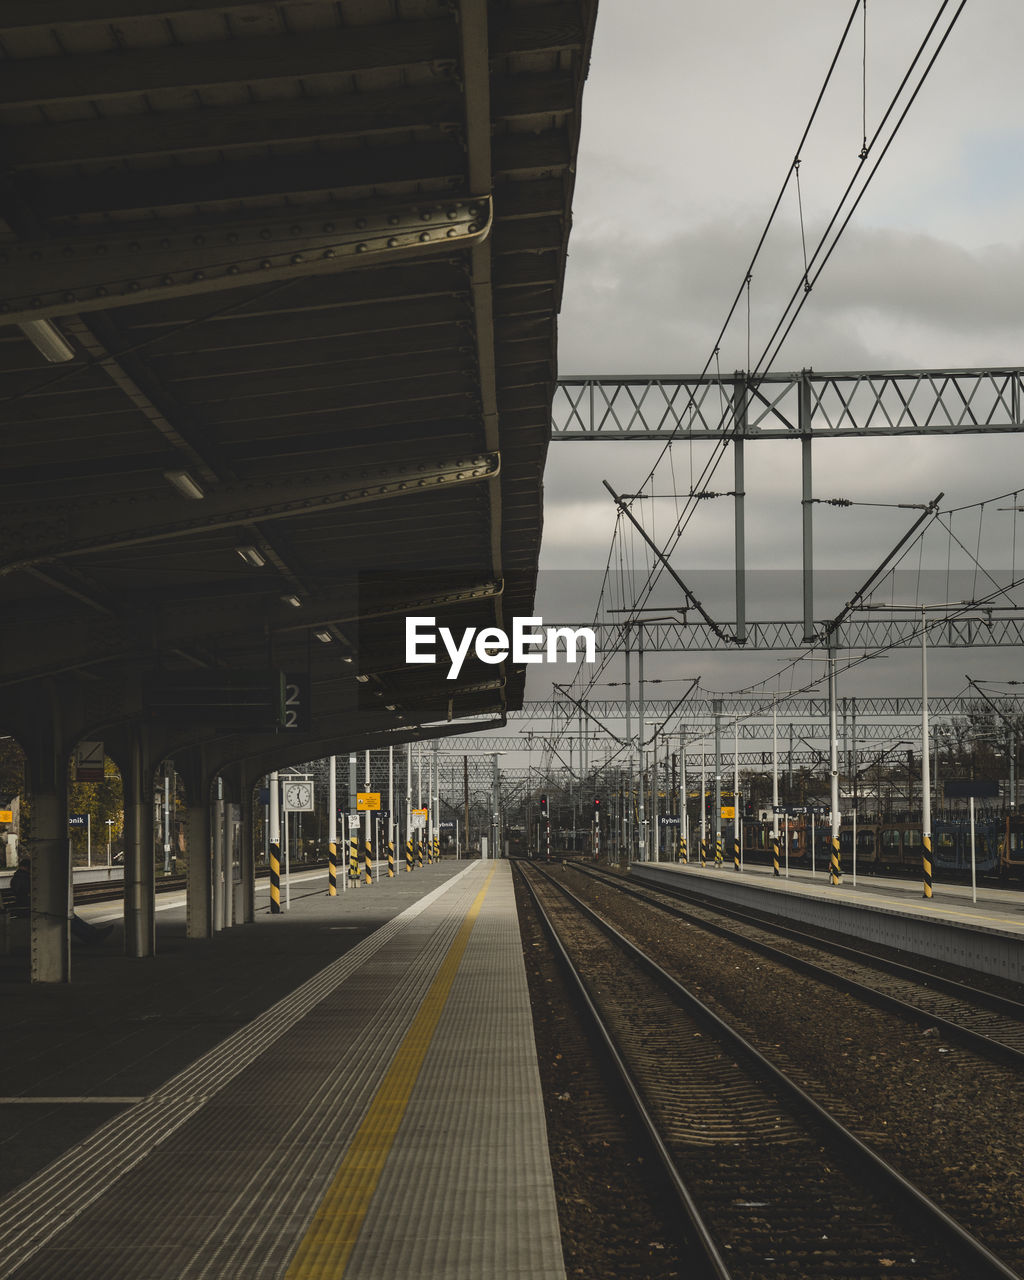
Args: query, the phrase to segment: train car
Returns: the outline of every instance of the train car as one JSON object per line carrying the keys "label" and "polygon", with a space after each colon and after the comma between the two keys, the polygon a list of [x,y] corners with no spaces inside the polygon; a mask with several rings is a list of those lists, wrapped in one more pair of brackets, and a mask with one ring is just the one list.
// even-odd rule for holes
{"label": "train car", "polygon": [[[857,870],[890,872],[919,870],[922,866],[923,846],[920,822],[875,820],[857,822]],[[932,863],[934,872],[969,874],[971,865],[970,826],[968,820],[941,820],[932,825]],[[975,822],[975,865],[977,873],[990,873],[1000,866],[1000,836],[1002,824],[1000,819],[982,818]],[[853,829],[844,824],[840,838],[840,847],[844,865],[849,866],[852,859]]]}
{"label": "train car", "polygon": [[[784,860],[786,856],[788,822],[788,856],[790,865],[811,866],[811,840],[810,829],[803,818],[787,818],[779,816],[779,844],[780,860]],[[772,821],[748,818],[743,821],[744,860],[772,863]],[[827,859],[827,828],[818,826],[815,837],[815,852]]]}
{"label": "train car", "polygon": [[998,842],[999,867],[1001,878],[1006,879],[1015,878],[1024,880],[1024,816],[1012,813],[1004,818]]}

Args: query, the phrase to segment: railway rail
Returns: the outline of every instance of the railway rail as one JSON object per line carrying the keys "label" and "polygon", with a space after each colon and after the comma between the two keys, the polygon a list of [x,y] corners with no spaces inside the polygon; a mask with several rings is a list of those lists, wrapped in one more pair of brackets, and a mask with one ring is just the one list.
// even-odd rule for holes
{"label": "railway rail", "polygon": [[545,870],[522,863],[520,869],[616,1064],[627,1092],[643,1110],[644,1122],[689,1219],[703,1274],[749,1280],[781,1276],[928,1276],[933,1280],[1016,1276],[1012,1268],[830,1113],[799,1084],[630,939]]}
{"label": "railway rail", "polygon": [[[73,899],[76,904],[80,904],[121,899],[124,891],[123,879],[112,882],[106,881],[75,886]],[[183,891],[187,888],[187,876],[183,875],[161,876],[156,877],[156,893]],[[292,869],[293,873],[309,871],[328,867],[327,859],[295,863]],[[258,878],[269,876],[269,871],[261,870],[256,873]]]}
{"label": "railway rail", "polygon": [[[578,869],[640,902],[757,952],[766,958],[891,1011],[911,1021],[939,1031],[948,1040],[958,1042],[982,1056],[1024,1072],[1024,1002],[1001,995],[845,944],[827,940],[781,923],[765,921],[749,912],[704,900],[697,901],[673,890],[625,884],[622,877],[590,867]],[[735,929],[721,924],[722,917],[735,922]]]}

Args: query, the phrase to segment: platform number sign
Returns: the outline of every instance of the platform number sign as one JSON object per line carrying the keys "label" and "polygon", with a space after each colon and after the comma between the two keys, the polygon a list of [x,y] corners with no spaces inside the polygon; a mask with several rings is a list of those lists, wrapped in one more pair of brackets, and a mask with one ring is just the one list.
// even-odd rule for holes
{"label": "platform number sign", "polygon": [[306,731],[309,727],[309,677],[304,673],[300,675],[286,673],[285,682],[285,709],[284,729]]}

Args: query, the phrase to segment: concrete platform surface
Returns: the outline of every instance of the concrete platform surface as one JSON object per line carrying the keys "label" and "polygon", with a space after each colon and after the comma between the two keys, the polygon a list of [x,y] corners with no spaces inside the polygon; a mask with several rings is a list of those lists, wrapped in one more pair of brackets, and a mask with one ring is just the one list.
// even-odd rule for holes
{"label": "concrete platform surface", "polygon": [[291,912],[274,918],[261,908],[256,924],[186,945],[181,907],[169,905],[159,916],[158,955],[150,960],[126,960],[113,942],[75,955],[74,982],[62,987],[28,986],[11,957],[0,971],[5,1002],[0,1162],[0,1276],[23,1280],[289,1277],[295,1280],[400,1276],[462,1280],[564,1277],[528,994],[508,863],[446,862],[329,899],[323,872],[293,881]]}
{"label": "concrete platform surface", "polygon": [[631,863],[631,872],[639,878],[671,884],[687,883],[713,898],[772,913],[796,923],[804,923],[1018,982],[1024,982],[1024,890],[978,887],[974,902],[971,885],[936,884],[931,899],[924,898],[921,883],[859,876],[855,885],[848,871],[837,886],[831,885],[826,871],[790,870],[789,876],[774,877],[771,867],[747,866],[738,872],[730,865],[722,870],[700,864]]}

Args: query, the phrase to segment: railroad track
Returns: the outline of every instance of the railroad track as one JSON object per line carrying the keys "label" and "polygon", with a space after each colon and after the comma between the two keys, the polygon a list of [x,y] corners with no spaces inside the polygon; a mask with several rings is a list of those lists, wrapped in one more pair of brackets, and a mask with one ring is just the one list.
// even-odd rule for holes
{"label": "railroad track", "polygon": [[[124,893],[123,882],[119,880],[114,882],[100,882],[75,886],[73,901],[78,904],[120,899]],[[173,876],[156,876],[156,893],[162,893],[186,890],[187,878],[184,874]],[[295,873],[324,868],[329,864],[324,860],[296,863],[292,869]],[[257,879],[264,878],[270,873],[265,871],[257,872]]]}
{"label": "railroad track", "polygon": [[[946,1039],[961,1044],[983,1057],[1024,1072],[1024,1002],[1002,996],[846,945],[817,937],[793,927],[759,919],[747,912],[704,900],[696,904],[688,896],[666,888],[625,884],[622,877],[593,868],[575,868],[643,903],[757,952],[761,956],[895,1013],[909,1021],[938,1030]],[[723,918],[733,921],[736,928],[721,924]]]}
{"label": "railroad track", "polygon": [[[75,885],[73,899],[75,904],[82,904],[119,899],[123,897],[124,889],[123,881],[118,880],[113,882],[103,882]],[[160,893],[185,890],[186,886],[186,876],[158,877],[156,881],[156,892]]]}
{"label": "railroad track", "polygon": [[545,871],[520,864],[520,869],[619,1070],[625,1091],[634,1098],[690,1224],[690,1235],[701,1258],[699,1274],[737,1280],[766,1280],[775,1276],[924,1277],[934,1280],[1007,1280],[1017,1274],[825,1110],[798,1085],[639,948]]}

